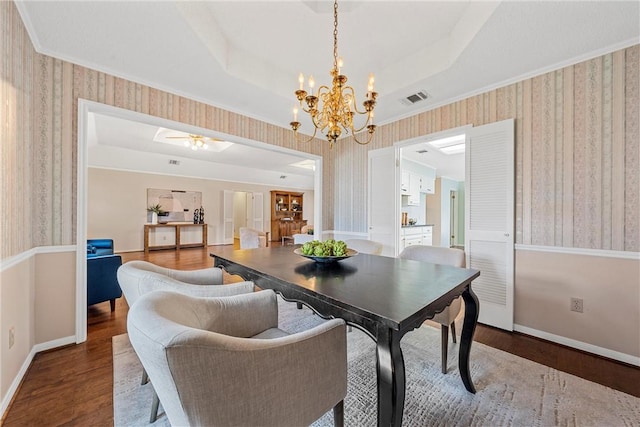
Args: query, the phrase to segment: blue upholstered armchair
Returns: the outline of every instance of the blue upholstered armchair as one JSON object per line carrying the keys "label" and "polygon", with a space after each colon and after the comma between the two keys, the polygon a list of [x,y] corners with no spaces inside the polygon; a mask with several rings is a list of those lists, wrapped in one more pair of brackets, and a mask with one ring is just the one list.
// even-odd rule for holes
{"label": "blue upholstered armchair", "polygon": [[105,255],[110,255],[114,254],[114,243],[112,239],[88,239],[87,242],[87,258],[100,256]]}
{"label": "blue upholstered armchair", "polygon": [[92,239],[87,241],[87,304],[91,305],[106,301],[110,301],[111,312],[115,310],[115,299],[122,297],[122,292],[117,279],[117,270],[122,264],[122,257],[113,253],[113,239]]}

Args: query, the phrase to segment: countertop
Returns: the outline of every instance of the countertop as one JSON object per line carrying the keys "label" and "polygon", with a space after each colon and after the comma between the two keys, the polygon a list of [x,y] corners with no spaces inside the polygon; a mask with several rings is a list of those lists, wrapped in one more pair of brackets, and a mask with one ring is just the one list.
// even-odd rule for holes
{"label": "countertop", "polygon": [[434,226],[434,224],[415,224],[413,225],[402,225],[402,228],[422,227],[430,226]]}

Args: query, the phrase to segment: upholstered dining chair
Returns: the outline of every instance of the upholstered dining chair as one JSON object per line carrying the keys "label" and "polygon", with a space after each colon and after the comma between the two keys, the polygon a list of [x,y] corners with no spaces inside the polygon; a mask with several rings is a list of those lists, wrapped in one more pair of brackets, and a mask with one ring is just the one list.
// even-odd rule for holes
{"label": "upholstered dining chair", "polygon": [[[222,269],[215,267],[193,270],[179,270],[162,267],[145,261],[128,261],[117,269],[117,278],[128,305],[132,307],[141,296],[152,291],[171,291],[194,296],[207,297],[216,297],[229,296],[254,292],[254,282],[242,282],[223,285]],[[155,392],[150,417],[150,422],[155,422],[160,401]],[[143,369],[142,378],[142,385],[148,381],[147,373]]]}
{"label": "upholstered dining chair", "polygon": [[267,241],[266,232],[261,231],[247,227],[240,227],[239,231],[240,237],[240,249],[250,249],[262,247],[267,247]]}
{"label": "upholstered dining chair", "polygon": [[[454,266],[464,268],[465,266],[465,252],[461,249],[421,245],[414,245],[406,248],[400,253],[399,258]],[[461,298],[457,297],[444,311],[435,315],[433,321],[441,324],[442,368],[442,373],[446,374],[447,370],[448,344],[448,337],[449,327],[451,327],[452,337],[453,342],[456,343],[455,320],[461,310]]]}
{"label": "upholstered dining chair", "polygon": [[383,244],[375,241],[364,239],[348,239],[344,241],[346,242],[348,248],[353,249],[360,253],[370,254],[377,255],[381,255],[383,248]]}
{"label": "upholstered dining chair", "polygon": [[342,426],[347,383],[347,365],[345,323],[342,319],[333,319],[301,332],[289,334],[278,328],[278,307],[274,290],[265,290],[254,293],[221,298],[197,298],[169,292],[154,292],[142,296],[130,309],[127,326],[131,343],[157,391],[171,426],[219,425],[224,426],[264,426],[309,425],[333,407],[335,425]]}

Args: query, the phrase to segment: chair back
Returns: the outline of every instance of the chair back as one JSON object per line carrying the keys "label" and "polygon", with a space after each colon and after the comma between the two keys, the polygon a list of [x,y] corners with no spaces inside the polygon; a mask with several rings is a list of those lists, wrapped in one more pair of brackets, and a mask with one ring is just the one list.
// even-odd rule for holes
{"label": "chair back", "polygon": [[240,237],[240,249],[250,249],[262,247],[266,247],[266,233],[258,230],[247,227],[240,227],[239,231]]}
{"label": "chair back", "polygon": [[224,286],[211,286],[215,285],[222,285],[222,269],[215,267],[189,271],[174,270],[162,267],[143,261],[129,261],[118,268],[117,277],[127,302],[130,307],[143,295],[152,291],[162,290],[183,293],[195,296],[224,296],[253,291],[253,282],[240,282],[247,287],[244,292],[239,292],[240,287],[235,284]]}
{"label": "chair back", "polygon": [[381,243],[365,239],[348,239],[344,241],[346,242],[348,248],[353,249],[361,253],[376,255],[381,255],[383,248],[383,244]]}
{"label": "chair back", "polygon": [[422,245],[414,245],[406,248],[401,252],[398,258],[448,265],[456,267],[464,268],[466,264],[465,259],[465,253],[462,249]]}

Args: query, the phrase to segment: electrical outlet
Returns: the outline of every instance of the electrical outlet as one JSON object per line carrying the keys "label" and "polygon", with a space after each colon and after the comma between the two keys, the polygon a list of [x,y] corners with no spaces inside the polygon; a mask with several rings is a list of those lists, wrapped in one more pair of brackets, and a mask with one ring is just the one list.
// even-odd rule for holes
{"label": "electrical outlet", "polygon": [[10,350],[13,346],[15,342],[15,328],[13,327],[12,326],[9,330],[9,348]]}
{"label": "electrical outlet", "polygon": [[576,312],[582,313],[583,311],[583,299],[577,298],[571,298],[570,301],[570,310]]}

